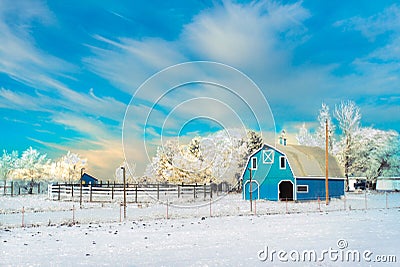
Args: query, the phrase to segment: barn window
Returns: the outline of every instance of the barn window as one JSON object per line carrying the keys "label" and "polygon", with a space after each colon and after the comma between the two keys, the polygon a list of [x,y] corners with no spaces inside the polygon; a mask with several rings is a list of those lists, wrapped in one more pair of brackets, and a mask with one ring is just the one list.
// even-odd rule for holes
{"label": "barn window", "polygon": [[280,169],[286,169],[286,158],[284,156],[280,156]]}
{"label": "barn window", "polygon": [[297,192],[302,193],[308,193],[308,185],[297,185]]}
{"label": "barn window", "polygon": [[252,170],[256,170],[257,168],[257,157],[252,157],[251,160],[251,168]]}

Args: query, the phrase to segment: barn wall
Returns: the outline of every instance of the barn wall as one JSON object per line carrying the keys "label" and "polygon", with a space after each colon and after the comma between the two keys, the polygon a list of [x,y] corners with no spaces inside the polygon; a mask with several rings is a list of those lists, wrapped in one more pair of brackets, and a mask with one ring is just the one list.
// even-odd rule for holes
{"label": "barn wall", "polygon": [[[259,191],[259,195],[260,199],[278,200],[278,185],[280,181],[284,180],[288,180],[295,184],[292,172],[286,158],[286,169],[280,169],[280,156],[283,156],[283,154],[270,147],[266,145],[263,148],[251,157],[250,157],[247,163],[246,169],[243,175],[244,195],[244,199],[250,199],[249,192],[249,183],[245,183],[249,180],[250,174],[249,169],[251,165],[251,158],[253,157],[257,157],[258,166],[257,170],[252,170],[252,180],[257,181],[260,186]],[[273,164],[263,163],[263,151],[271,149],[274,151],[273,154]],[[255,193],[254,182],[252,187],[253,193]],[[253,195],[253,199],[255,199],[254,194]],[[295,188],[294,190],[294,196],[295,194]]]}
{"label": "barn wall", "polygon": [[[297,196],[297,200],[315,200],[319,198],[324,200],[326,195],[325,192],[325,179],[323,178],[318,179],[306,178],[297,178],[297,186],[302,185],[308,185],[308,193],[301,192],[297,192]],[[329,179],[328,183],[329,189],[329,196],[334,198],[338,198],[344,195],[344,179]],[[297,188],[296,186],[296,192]]]}

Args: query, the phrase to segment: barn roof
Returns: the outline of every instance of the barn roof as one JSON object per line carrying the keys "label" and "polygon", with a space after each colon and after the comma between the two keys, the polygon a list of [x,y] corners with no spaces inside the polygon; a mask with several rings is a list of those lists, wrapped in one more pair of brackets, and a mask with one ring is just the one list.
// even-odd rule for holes
{"label": "barn roof", "polygon": [[98,181],[98,179],[86,173],[85,172],[81,178],[81,180],[93,180]]}
{"label": "barn roof", "polygon": [[[297,145],[290,145],[284,146],[280,145],[276,145],[277,149],[285,154],[289,162],[291,168],[293,172],[296,177],[316,177],[325,176],[325,150],[318,147],[313,147]],[[329,177],[344,177],[343,172],[338,163],[335,157],[329,154]]]}

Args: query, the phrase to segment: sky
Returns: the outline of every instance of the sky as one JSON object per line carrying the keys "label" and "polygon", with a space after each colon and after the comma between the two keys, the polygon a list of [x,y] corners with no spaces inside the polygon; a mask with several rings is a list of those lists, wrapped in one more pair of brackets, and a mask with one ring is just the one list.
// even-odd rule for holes
{"label": "sky", "polygon": [[[70,151],[89,159],[88,171],[101,179],[111,178],[124,159],[124,153],[133,155],[130,160],[143,167],[154,151],[150,149],[147,155],[143,155],[143,140],[147,139],[153,148],[162,136],[169,137],[178,134],[183,138],[207,134],[224,128],[234,118],[242,123],[252,113],[274,125],[276,132],[283,130],[295,134],[304,122],[309,128],[316,127],[316,118],[322,102],[328,103],[332,111],[342,100],[354,100],[361,109],[363,125],[388,130],[400,131],[400,6],[397,1],[320,1],[316,0],[288,1],[45,1],[1,0],[0,8],[0,149],[24,151],[30,145],[55,159]],[[243,124],[253,129],[252,123]],[[193,65],[186,62],[200,62]]]}

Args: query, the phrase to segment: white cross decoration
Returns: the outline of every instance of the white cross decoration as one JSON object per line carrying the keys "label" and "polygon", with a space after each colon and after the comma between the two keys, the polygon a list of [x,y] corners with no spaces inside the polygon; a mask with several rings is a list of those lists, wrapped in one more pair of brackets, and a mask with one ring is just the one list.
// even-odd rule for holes
{"label": "white cross decoration", "polygon": [[273,164],[274,160],[274,151],[272,149],[268,149],[268,150],[263,151],[263,163],[266,164]]}

